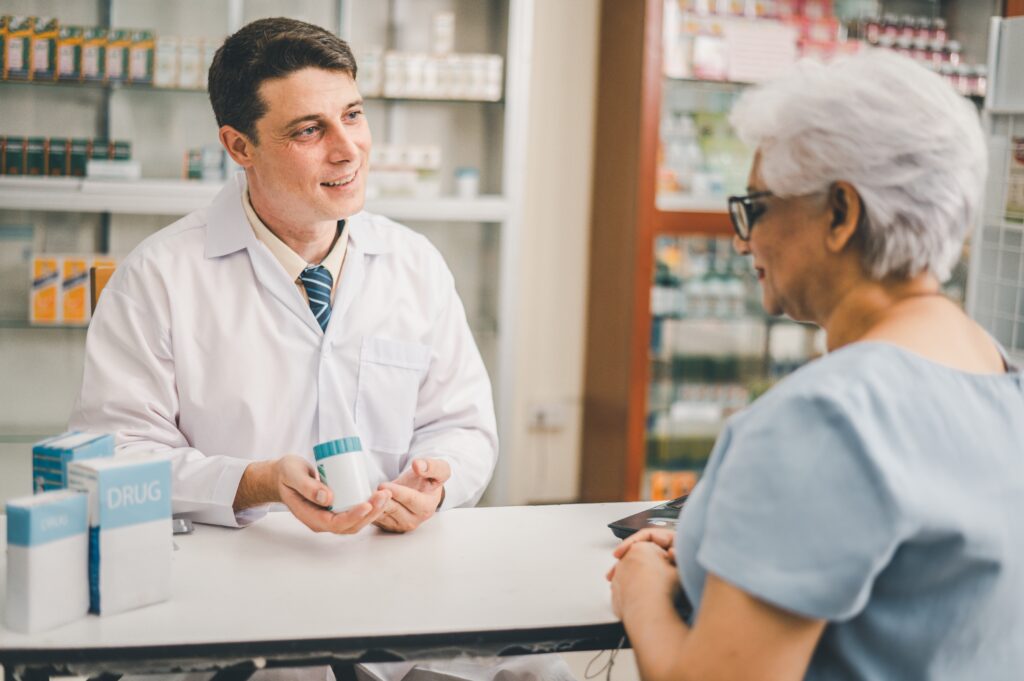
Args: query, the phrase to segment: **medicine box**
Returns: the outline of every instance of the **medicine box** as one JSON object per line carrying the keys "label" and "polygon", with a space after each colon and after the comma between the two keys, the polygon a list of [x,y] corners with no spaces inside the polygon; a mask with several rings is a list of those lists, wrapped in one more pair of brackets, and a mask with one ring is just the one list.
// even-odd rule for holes
{"label": "medicine box", "polygon": [[83,29],[81,59],[80,68],[82,80],[96,82],[105,80],[106,64],[107,29],[102,27],[89,27]]}
{"label": "medicine box", "polygon": [[33,23],[33,30],[30,47],[32,63],[32,79],[38,81],[52,81],[56,79],[58,28],[58,22],[56,18],[50,17],[36,17]]}
{"label": "medicine box", "polygon": [[5,16],[5,22],[6,28],[3,48],[5,57],[3,71],[3,78],[9,80],[29,80],[31,76],[31,44],[33,29],[33,17],[27,16]]}
{"label": "medicine box", "polygon": [[67,465],[72,461],[112,456],[114,451],[114,439],[111,435],[72,431],[38,442],[33,448],[33,488],[37,492],[67,488]]}
{"label": "medicine box", "polygon": [[86,495],[64,490],[9,500],[6,505],[7,521],[7,564],[5,621],[8,628],[25,633],[32,633],[65,624],[85,616],[89,606],[87,511]]}
{"label": "medicine box", "polygon": [[81,60],[84,28],[78,26],[61,26],[58,33],[57,46],[57,80],[76,82],[81,79]]}
{"label": "medicine box", "polygon": [[155,45],[153,33],[149,31],[135,31],[131,33],[129,53],[129,65],[128,78],[131,83],[140,84],[152,84],[154,76],[154,51]]}
{"label": "medicine box", "polygon": [[91,258],[87,256],[65,256],[62,263],[61,317],[64,324],[82,325],[87,324],[90,319],[89,271]]}
{"label": "medicine box", "polygon": [[69,487],[88,493],[90,612],[103,615],[116,613],[167,600],[170,596],[172,552],[171,489],[171,465],[167,458],[148,453],[72,462],[69,467]]}
{"label": "medicine box", "polygon": [[60,283],[60,258],[48,256],[35,256],[32,263],[29,319],[31,324],[54,324],[60,321],[59,315]]}
{"label": "medicine box", "polygon": [[129,68],[129,52],[131,45],[131,31],[119,29],[112,29],[107,32],[105,63],[105,81],[110,82],[124,82],[128,80]]}

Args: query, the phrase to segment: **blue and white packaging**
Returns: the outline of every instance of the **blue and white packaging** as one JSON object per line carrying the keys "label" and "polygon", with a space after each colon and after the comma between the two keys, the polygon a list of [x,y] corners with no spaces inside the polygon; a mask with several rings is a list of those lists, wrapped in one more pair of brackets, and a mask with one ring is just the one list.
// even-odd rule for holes
{"label": "blue and white packaging", "polygon": [[8,628],[25,633],[32,633],[65,624],[85,616],[89,610],[87,497],[79,492],[60,490],[9,500],[6,505],[7,523],[7,564],[5,621]]}
{"label": "blue and white packaging", "polygon": [[90,612],[103,615],[116,613],[167,600],[170,596],[172,552],[171,487],[171,467],[169,459],[150,454],[139,454],[70,462],[69,468],[69,486],[88,494]]}
{"label": "blue and white packaging", "polygon": [[67,488],[67,464],[72,461],[112,456],[114,451],[114,438],[110,435],[95,433],[72,431],[41,441],[33,446],[33,489],[37,492]]}

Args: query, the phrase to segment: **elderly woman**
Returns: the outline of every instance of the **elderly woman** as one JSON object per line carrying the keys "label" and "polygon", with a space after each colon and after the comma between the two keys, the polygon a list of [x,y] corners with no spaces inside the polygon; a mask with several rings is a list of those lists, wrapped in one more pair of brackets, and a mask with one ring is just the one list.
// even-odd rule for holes
{"label": "elderly woman", "polygon": [[[1006,360],[997,344],[938,289],[960,255],[963,239],[979,207],[987,156],[976,112],[943,79],[901,57],[875,51],[827,66],[803,63],[784,79],[745,93],[731,119],[742,138],[757,150],[746,196],[729,199],[737,250],[752,257],[767,312],[816,323],[826,331],[830,353],[790,376],[728,422],[682,515],[677,534],[642,531],[619,546],[611,578],[613,605],[625,624],[643,679],[773,679],[1019,679],[1024,667],[1024,376]],[[688,623],[674,612],[680,584],[695,608]]]}

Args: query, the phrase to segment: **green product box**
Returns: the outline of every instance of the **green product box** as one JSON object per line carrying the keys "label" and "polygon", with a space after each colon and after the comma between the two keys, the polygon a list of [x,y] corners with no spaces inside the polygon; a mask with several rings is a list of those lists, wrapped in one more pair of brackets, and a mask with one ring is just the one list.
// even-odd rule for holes
{"label": "green product box", "polygon": [[86,173],[86,166],[90,151],[91,141],[86,138],[75,138],[70,141],[69,156],[69,175],[77,177],[84,177]]}
{"label": "green product box", "polygon": [[25,172],[25,138],[8,136],[6,139],[6,151],[4,161],[4,174],[9,175],[23,175]]}
{"label": "green product box", "polygon": [[27,175],[38,176],[44,176],[46,173],[46,138],[42,137],[28,137],[25,148],[25,171]]}
{"label": "green product box", "polygon": [[100,27],[83,28],[80,67],[80,76],[83,81],[101,82],[105,80],[106,64],[107,29]]}
{"label": "green product box", "polygon": [[153,84],[154,68],[155,41],[152,31],[136,31],[131,34],[129,53],[128,80],[134,84]]}
{"label": "green product box", "polygon": [[115,160],[131,160],[131,141],[115,140],[110,146],[110,152],[109,157]]}
{"label": "green product box", "polygon": [[203,167],[202,162],[202,152],[201,148],[187,150],[186,154],[185,169],[185,178],[191,180],[201,180]]}
{"label": "green product box", "polygon": [[701,435],[654,436],[647,440],[647,467],[670,470],[694,470],[699,471],[703,469],[714,446],[715,440],[713,436]]}
{"label": "green product box", "polygon": [[40,81],[51,81],[56,80],[57,70],[58,19],[51,17],[36,17],[33,23],[33,30],[30,47],[32,58],[32,79]]}
{"label": "green product box", "polygon": [[78,26],[61,26],[58,33],[57,46],[57,80],[66,81],[76,82],[81,80],[81,66],[84,29]]}
{"label": "green product box", "polygon": [[108,140],[92,139],[89,146],[88,159],[104,160],[108,160],[112,158],[112,152],[111,144]]}
{"label": "green product box", "polygon": [[131,34],[128,30],[112,29],[107,34],[105,68],[106,82],[124,82],[128,80],[128,65],[129,51],[131,44]]}
{"label": "green product box", "polygon": [[25,16],[7,16],[3,50],[5,54],[3,77],[8,80],[30,80],[32,75],[31,44],[33,29],[33,17]]}
{"label": "green product box", "polygon": [[70,141],[66,138],[55,138],[49,138],[47,156],[47,164],[46,171],[48,176],[64,176],[69,174],[69,159]]}

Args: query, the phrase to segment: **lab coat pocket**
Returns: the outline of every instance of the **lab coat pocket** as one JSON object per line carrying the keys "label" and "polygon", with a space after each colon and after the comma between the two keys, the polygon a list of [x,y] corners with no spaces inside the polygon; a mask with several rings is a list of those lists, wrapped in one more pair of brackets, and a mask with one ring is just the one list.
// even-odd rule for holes
{"label": "lab coat pocket", "polygon": [[361,348],[355,418],[361,434],[368,440],[367,449],[394,454],[407,454],[412,436],[420,383],[429,365],[430,347],[422,344],[373,337],[366,337]]}

